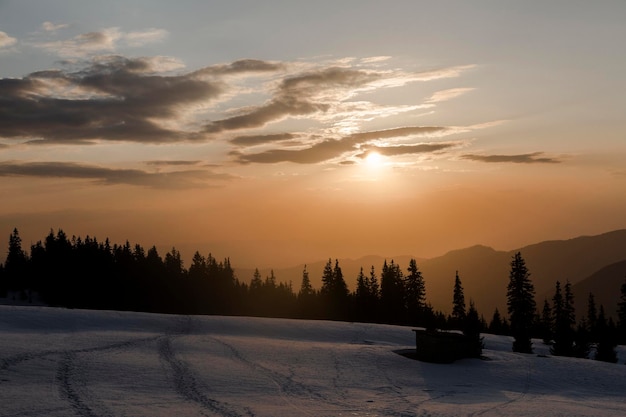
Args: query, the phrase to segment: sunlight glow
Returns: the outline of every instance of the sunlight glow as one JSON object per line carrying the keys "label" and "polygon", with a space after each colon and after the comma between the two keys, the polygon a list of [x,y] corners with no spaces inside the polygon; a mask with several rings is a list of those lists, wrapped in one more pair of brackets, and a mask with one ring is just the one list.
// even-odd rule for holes
{"label": "sunlight glow", "polygon": [[371,152],[366,156],[365,161],[368,167],[375,168],[381,167],[384,163],[384,159],[382,155],[377,152]]}

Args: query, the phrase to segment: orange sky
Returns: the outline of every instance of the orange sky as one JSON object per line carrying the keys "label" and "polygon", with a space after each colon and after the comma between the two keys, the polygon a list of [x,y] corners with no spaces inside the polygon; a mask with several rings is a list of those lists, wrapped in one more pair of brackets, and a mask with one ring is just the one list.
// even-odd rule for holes
{"label": "orange sky", "polygon": [[233,1],[226,4],[173,8],[169,2],[152,2],[148,12],[139,2],[109,2],[105,5],[67,2],[67,7],[40,6],[34,12],[25,1],[0,4],[0,29],[0,238],[17,226],[27,246],[59,227],[69,234],[158,246],[162,256],[174,245],[189,259],[195,250],[221,257],[230,256],[234,266],[283,266],[323,259],[370,255],[430,257],[477,243],[508,250],[544,240],[568,238],[626,227],[626,119],[622,113],[626,105],[626,54],[618,54],[626,37],[624,2],[608,2],[602,9],[583,2],[559,2],[509,5],[457,2],[453,6],[410,1],[382,2],[301,3]]}

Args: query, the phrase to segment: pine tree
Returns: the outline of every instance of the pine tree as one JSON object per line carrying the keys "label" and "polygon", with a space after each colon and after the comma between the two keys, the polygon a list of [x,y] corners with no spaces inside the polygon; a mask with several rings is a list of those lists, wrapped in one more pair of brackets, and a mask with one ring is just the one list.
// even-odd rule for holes
{"label": "pine tree", "polygon": [[30,284],[27,279],[27,275],[28,258],[25,252],[22,248],[22,241],[17,228],[15,228],[9,237],[8,253],[4,265],[4,273],[6,277],[7,285],[8,289],[16,290],[20,290],[22,298],[26,300],[26,291]]}
{"label": "pine tree", "polygon": [[620,290],[620,300],[618,304],[618,322],[617,326],[618,336],[618,342],[622,344],[626,344],[626,277],[625,280],[622,284]]}
{"label": "pine tree", "polygon": [[403,276],[401,269],[392,259],[389,265],[385,260],[382,270],[380,288],[381,295],[380,300],[383,319],[386,323],[404,323],[406,311],[405,298],[405,292]]}
{"label": "pine tree", "polygon": [[588,359],[589,355],[591,346],[590,330],[589,332],[588,326],[584,317],[578,325],[574,337],[573,357]]}
{"label": "pine tree", "polygon": [[524,353],[532,353],[531,331],[535,314],[536,306],[534,298],[534,287],[529,277],[530,274],[519,251],[514,256],[511,262],[510,278],[507,290],[507,303],[510,320],[511,333],[514,338],[513,347],[513,351]]}
{"label": "pine tree", "polygon": [[596,331],[598,314],[595,302],[594,294],[590,292],[588,296],[587,315],[587,324],[591,341],[596,341]]}
{"label": "pine tree", "polygon": [[470,356],[477,357],[481,356],[483,345],[483,340],[480,336],[482,325],[477,311],[473,302],[470,299],[470,306],[466,314],[464,315],[462,329],[464,335],[472,342],[473,346],[472,352],[470,352]]}
{"label": "pine tree", "polygon": [[417,266],[415,259],[411,259],[407,270],[408,274],[405,279],[404,283],[406,302],[409,323],[417,325],[423,324],[424,315],[424,311],[426,304],[426,296],[425,283],[421,272]]}
{"label": "pine tree", "polygon": [[560,282],[557,280],[555,293],[553,300],[554,334],[554,343],[551,349],[551,354],[559,356],[573,356],[575,316],[573,295],[571,291],[571,283],[567,281],[565,287],[565,295],[561,294]]}
{"label": "pine tree", "polygon": [[598,341],[596,347],[595,359],[601,361],[613,363],[617,363],[617,355],[615,349],[617,345],[616,334],[615,335],[616,330],[612,319],[609,319],[608,324],[606,319],[603,305],[600,306],[597,323],[597,335]]}
{"label": "pine tree", "polygon": [[315,292],[311,284],[308,271],[306,265],[304,265],[304,268],[302,274],[302,280],[300,289],[298,295],[299,298],[312,297],[315,293]]}
{"label": "pine tree", "polygon": [[547,299],[544,299],[544,302],[539,327],[542,339],[544,344],[551,344],[553,341],[553,331],[552,331],[554,323],[553,322],[552,310],[549,303]]}
{"label": "pine tree", "polygon": [[452,313],[451,317],[453,326],[457,326],[464,322],[466,314],[465,309],[466,310],[464,293],[460,278],[457,270],[456,272],[455,281],[454,285],[453,296],[453,306]]}
{"label": "pine tree", "polygon": [[499,308],[495,308],[491,321],[489,324],[488,329],[491,334],[499,335],[503,334],[503,324],[501,315],[498,309]]}
{"label": "pine tree", "polygon": [[349,292],[337,259],[333,269],[331,260],[330,258],[323,271],[321,295],[326,305],[327,318],[342,319],[347,317]]}

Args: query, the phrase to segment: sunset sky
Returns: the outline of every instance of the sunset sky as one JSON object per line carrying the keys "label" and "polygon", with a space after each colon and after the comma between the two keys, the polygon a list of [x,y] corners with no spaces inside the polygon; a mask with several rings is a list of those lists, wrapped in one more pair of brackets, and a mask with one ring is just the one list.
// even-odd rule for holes
{"label": "sunset sky", "polygon": [[568,238],[626,228],[626,1],[611,1],[299,1],[63,1],[0,0],[0,236],[2,246],[16,226],[26,247],[60,227],[68,234],[157,247],[162,256],[175,245],[188,260],[195,250],[221,258],[229,255],[234,266],[285,266],[324,259],[370,255],[431,257],[478,243],[506,250],[545,240]]}

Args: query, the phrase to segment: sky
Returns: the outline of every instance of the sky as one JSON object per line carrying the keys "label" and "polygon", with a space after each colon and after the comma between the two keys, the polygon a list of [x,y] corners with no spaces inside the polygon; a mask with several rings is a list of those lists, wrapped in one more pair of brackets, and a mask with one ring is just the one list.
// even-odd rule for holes
{"label": "sky", "polygon": [[626,228],[626,48],[625,1],[435,1],[157,1],[111,0],[106,2],[3,0],[0,7],[0,238],[17,227],[26,248],[58,228],[70,235],[157,246],[162,256],[174,246],[188,259],[196,252],[230,258],[234,266],[278,267],[330,258],[356,258],[367,255],[431,257],[478,243],[506,251],[544,240],[563,239]]}

